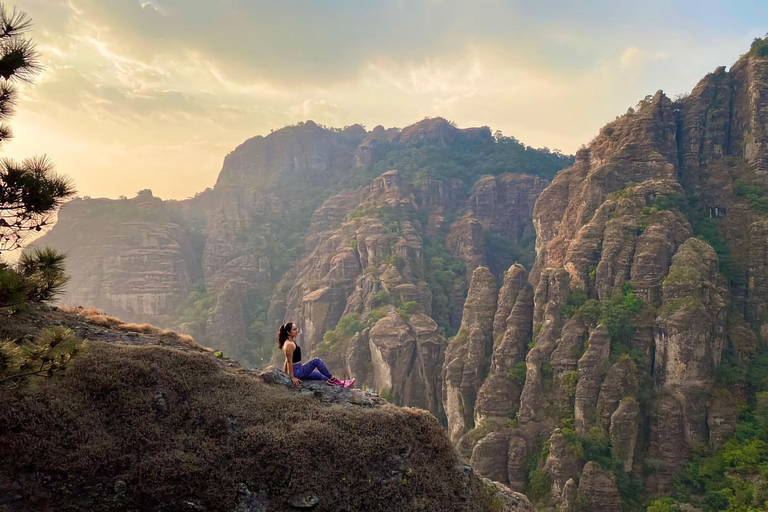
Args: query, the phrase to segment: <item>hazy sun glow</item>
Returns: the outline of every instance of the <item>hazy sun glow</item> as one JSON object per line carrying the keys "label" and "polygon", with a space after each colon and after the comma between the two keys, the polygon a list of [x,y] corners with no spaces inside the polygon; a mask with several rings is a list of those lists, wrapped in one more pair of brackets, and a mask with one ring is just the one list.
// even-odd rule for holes
{"label": "hazy sun glow", "polygon": [[118,197],[149,187],[162,198],[185,198],[213,184],[224,156],[245,139],[307,118],[332,127],[360,123],[370,129],[379,124],[402,127],[426,116],[444,116],[462,127],[488,125],[533,146],[557,148],[569,154],[591,139],[604,123],[660,88],[672,95],[690,90],[699,79],[719,65],[731,65],[767,27],[768,4],[759,0],[701,1],[520,1],[398,0],[371,2],[288,0],[18,0],[9,4],[30,13],[35,21],[34,33],[46,68],[34,87],[27,87],[12,125],[17,138],[5,148],[5,155],[21,158],[46,153],[56,162],[58,170],[74,178],[81,195]]}

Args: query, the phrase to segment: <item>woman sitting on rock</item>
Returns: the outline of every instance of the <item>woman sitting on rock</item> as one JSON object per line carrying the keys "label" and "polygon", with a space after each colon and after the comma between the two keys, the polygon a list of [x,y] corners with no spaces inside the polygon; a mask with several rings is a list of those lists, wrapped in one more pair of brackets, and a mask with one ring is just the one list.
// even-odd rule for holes
{"label": "woman sitting on rock", "polygon": [[354,383],[355,379],[342,381],[334,377],[327,368],[320,358],[314,358],[304,364],[301,363],[301,349],[296,343],[295,339],[299,332],[298,327],[294,324],[290,322],[280,326],[277,335],[277,339],[280,349],[284,352],[286,360],[282,370],[289,375],[294,385],[300,385],[301,379],[318,380],[325,380],[329,385],[340,386],[347,388],[351,387]]}

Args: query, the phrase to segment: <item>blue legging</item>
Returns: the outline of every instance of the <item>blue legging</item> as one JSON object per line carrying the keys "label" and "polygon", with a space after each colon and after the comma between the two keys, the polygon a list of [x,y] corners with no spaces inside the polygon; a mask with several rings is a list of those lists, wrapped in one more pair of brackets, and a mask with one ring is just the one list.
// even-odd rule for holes
{"label": "blue legging", "polygon": [[327,380],[332,376],[331,372],[325,366],[321,359],[317,358],[314,358],[304,364],[300,363],[294,363],[293,369],[294,371],[294,376],[300,379],[315,380]]}

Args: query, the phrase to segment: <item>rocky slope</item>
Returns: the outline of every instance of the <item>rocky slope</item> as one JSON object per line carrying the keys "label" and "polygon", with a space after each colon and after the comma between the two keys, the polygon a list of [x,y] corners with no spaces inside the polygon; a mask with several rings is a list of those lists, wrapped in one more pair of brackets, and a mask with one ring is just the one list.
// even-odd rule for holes
{"label": "rocky slope", "polygon": [[[507,281],[498,293],[481,265],[474,272],[469,290],[482,289],[483,301],[469,293],[461,332],[449,342],[444,369],[444,401],[448,429],[459,451],[484,474],[536,498],[539,507],[586,511],[639,509],[643,489],[654,494],[671,492],[672,478],[690,461],[693,450],[716,450],[735,430],[738,413],[723,408],[724,402],[745,401],[751,391],[745,384],[728,387],[720,369],[724,359],[744,372],[766,342],[763,305],[764,255],[762,248],[765,186],[768,58],[748,53],[728,71],[719,67],[686,96],[673,102],[660,91],[602,129],[597,137],[577,153],[575,165],[561,172],[540,195],[532,212],[536,235],[536,261],[525,284],[517,284],[513,301]],[[482,343],[466,343],[468,332],[477,332]],[[482,316],[473,311],[474,305],[487,304]],[[499,318],[506,318],[506,334],[496,325]],[[524,270],[512,268],[506,275],[524,276]],[[493,322],[494,335],[479,332]],[[528,457],[528,468],[521,467],[520,458]]]}
{"label": "rocky slope", "polygon": [[[368,132],[358,125],[339,130],[326,128],[309,121],[248,140],[227,156],[214,189],[186,201],[162,202],[145,192],[132,200],[78,200],[64,208],[60,222],[38,242],[70,252],[73,281],[66,303],[93,305],[129,321],[147,321],[186,332],[252,365],[268,363],[274,344],[272,332],[281,322],[293,320],[303,325],[308,356],[345,313],[367,314],[372,308],[372,297],[382,289],[402,303],[415,302],[449,334],[458,328],[473,263],[465,280],[456,280],[464,256],[455,239],[465,218],[476,223],[472,250],[480,254],[479,262],[491,264],[498,276],[516,257],[503,249],[508,245],[531,259],[532,204],[548,181],[533,174],[549,177],[572,161],[567,157],[527,148],[512,138],[493,138],[488,128],[459,129],[441,118],[427,119],[401,130],[377,127]],[[380,220],[363,219],[362,203],[390,206],[408,224],[396,238]],[[391,204],[390,191],[371,192],[387,171],[398,169],[407,204]],[[361,274],[379,268],[387,258],[407,262],[408,269],[389,268],[386,287],[371,291],[372,277]],[[421,327],[407,336],[435,338],[427,319],[421,319]],[[150,213],[138,214],[148,201],[154,204]],[[432,410],[438,410],[440,400],[430,400]],[[355,223],[346,218],[357,209]]]}
{"label": "rocky slope", "polygon": [[17,390],[0,381],[0,506],[4,510],[111,510],[285,511],[306,508],[321,511],[358,510],[491,511],[528,512],[533,510],[525,497],[479,477],[457,459],[445,432],[432,415],[417,409],[400,409],[369,393],[309,383],[300,390],[264,383],[280,381],[279,371],[259,375],[173,334],[128,331],[116,320],[89,310],[71,313],[44,307],[0,325],[0,336],[34,339],[42,326],[62,325],[89,339],[87,351],[70,360],[65,371]]}

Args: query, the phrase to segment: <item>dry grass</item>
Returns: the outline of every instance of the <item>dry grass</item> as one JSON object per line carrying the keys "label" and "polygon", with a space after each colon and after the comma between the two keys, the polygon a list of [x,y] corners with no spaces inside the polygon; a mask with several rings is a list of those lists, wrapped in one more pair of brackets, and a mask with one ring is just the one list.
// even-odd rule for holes
{"label": "dry grass", "polygon": [[130,323],[124,323],[120,325],[119,324],[119,328],[125,331],[142,333],[145,334],[166,334],[166,332],[147,323],[142,324]]}
{"label": "dry grass", "polygon": [[77,315],[87,322],[101,327],[112,328],[116,328],[126,332],[134,332],[142,334],[168,337],[185,345],[196,348],[204,348],[197,344],[192,336],[185,334],[180,334],[168,329],[162,329],[147,323],[125,323],[117,317],[110,316],[96,308],[70,307],[58,307],[63,312]]}
{"label": "dry grass", "polygon": [[93,307],[87,308],[78,307],[76,308],[58,308],[63,311],[76,314],[78,315],[88,322],[97,325],[104,327],[116,327],[124,323],[118,318],[110,316]]}
{"label": "dry grass", "polygon": [[[289,503],[296,494],[313,493],[321,497],[316,511],[359,510],[394,510],[465,511],[483,510],[480,483],[467,479],[458,467],[453,448],[438,421],[425,411],[387,406],[377,409],[347,408],[323,405],[319,400],[279,387],[265,385],[252,377],[225,372],[210,355],[189,353],[154,346],[132,347],[95,342],[87,353],[73,360],[65,373],[45,380],[36,394],[21,398],[0,393],[0,474],[22,484],[29,499],[23,505],[32,508],[43,505],[56,510],[72,506],[103,510],[177,510],[185,500],[193,500],[212,511],[233,510],[237,500],[237,490],[244,481],[252,491],[267,490],[272,510],[291,510]],[[112,500],[114,484],[119,479],[128,485],[123,501]]]}

